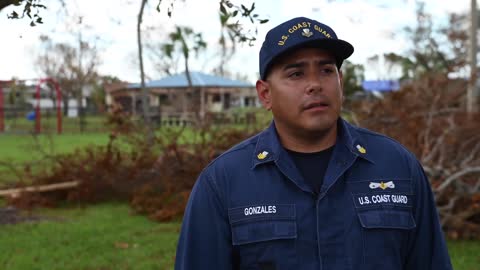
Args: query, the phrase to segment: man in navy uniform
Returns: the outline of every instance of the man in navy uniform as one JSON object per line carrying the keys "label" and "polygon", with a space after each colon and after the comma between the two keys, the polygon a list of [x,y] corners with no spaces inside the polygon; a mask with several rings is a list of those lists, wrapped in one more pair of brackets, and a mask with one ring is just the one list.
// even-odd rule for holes
{"label": "man in navy uniform", "polygon": [[308,18],[300,17],[285,22],[271,29],[267,34],[259,55],[260,77],[256,84],[257,93],[264,107],[272,112],[274,120],[266,130],[225,152],[204,169],[194,186],[187,205],[177,249],[175,270],[225,270],[236,269],[301,270],[448,270],[452,269],[430,186],[422,168],[415,156],[397,142],[385,136],[353,126],[340,117],[343,97],[341,63],[355,51],[351,44],[338,38],[329,26]]}

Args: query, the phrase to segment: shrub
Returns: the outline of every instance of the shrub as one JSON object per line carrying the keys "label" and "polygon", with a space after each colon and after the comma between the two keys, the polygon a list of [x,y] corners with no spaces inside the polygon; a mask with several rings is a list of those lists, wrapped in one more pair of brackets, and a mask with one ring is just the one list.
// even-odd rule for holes
{"label": "shrub", "polygon": [[196,129],[191,139],[186,143],[180,143],[180,137],[184,129],[163,129],[155,138],[153,146],[147,145],[145,138],[145,129],[133,121],[129,116],[116,112],[110,116],[109,122],[112,130],[108,144],[104,146],[90,146],[76,151],[70,154],[57,155],[50,158],[54,161],[53,167],[35,175],[32,184],[37,185],[42,185],[73,181],[79,182],[78,187],[67,189],[62,189],[39,193],[24,193],[8,200],[10,204],[25,208],[40,206],[54,207],[60,204],[79,204],[83,205],[108,201],[128,201],[136,212],[147,215],[152,219],[164,221],[174,219],[182,216],[191,189],[200,172],[214,157],[255,132],[247,129],[220,128],[216,129],[211,125],[205,125]]}

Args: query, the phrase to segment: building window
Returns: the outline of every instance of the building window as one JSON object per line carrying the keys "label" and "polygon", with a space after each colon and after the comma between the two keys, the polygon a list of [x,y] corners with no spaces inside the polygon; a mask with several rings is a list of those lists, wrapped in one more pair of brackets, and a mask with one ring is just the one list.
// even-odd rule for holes
{"label": "building window", "polygon": [[158,96],[158,100],[160,104],[164,104],[167,103],[168,99],[168,95],[166,94],[161,94]]}
{"label": "building window", "polygon": [[244,106],[247,107],[253,107],[255,106],[256,98],[254,97],[245,97],[244,100]]}

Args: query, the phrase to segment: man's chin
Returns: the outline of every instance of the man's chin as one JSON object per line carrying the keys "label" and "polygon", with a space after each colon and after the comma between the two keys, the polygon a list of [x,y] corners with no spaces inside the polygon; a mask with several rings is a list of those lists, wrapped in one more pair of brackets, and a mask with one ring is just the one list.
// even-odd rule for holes
{"label": "man's chin", "polygon": [[331,131],[331,130],[336,128],[337,121],[338,117],[337,119],[331,118],[333,119],[323,119],[320,121],[311,121],[313,122],[307,124],[305,129],[312,132],[320,132],[322,133]]}

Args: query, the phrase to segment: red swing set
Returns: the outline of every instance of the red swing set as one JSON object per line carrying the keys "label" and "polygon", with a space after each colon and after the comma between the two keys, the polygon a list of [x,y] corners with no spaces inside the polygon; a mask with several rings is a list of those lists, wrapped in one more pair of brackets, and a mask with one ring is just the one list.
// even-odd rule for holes
{"label": "red swing set", "polygon": [[[35,116],[35,133],[40,135],[41,131],[41,115],[40,96],[41,98],[40,91],[40,86],[45,83],[51,83],[55,87],[56,95],[56,100],[57,122],[57,133],[60,134],[62,133],[62,97],[59,85],[54,79],[50,78],[43,78],[45,79],[40,79],[36,86],[36,92],[35,99],[36,97]],[[4,93],[1,83],[0,86],[0,132],[5,132],[5,113],[4,109],[5,109],[4,103],[5,101],[4,97]]]}

